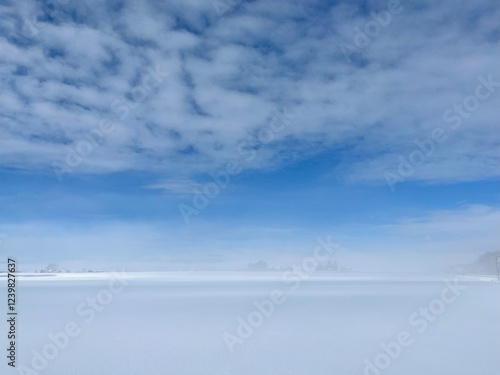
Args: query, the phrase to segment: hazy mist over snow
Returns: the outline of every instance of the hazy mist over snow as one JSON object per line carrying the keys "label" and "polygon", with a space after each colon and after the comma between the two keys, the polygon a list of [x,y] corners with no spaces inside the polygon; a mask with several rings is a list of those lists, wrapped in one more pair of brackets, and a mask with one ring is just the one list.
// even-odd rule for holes
{"label": "hazy mist over snow", "polygon": [[[483,206],[470,206],[458,211],[441,211],[429,216],[405,219],[393,224],[362,224],[348,231],[344,228],[316,229],[312,236],[304,234],[305,228],[272,228],[245,226],[231,229],[232,234],[220,236],[230,229],[227,225],[202,224],[184,229],[170,229],[168,222],[152,224],[118,222],[71,229],[61,233],[61,226],[34,222],[26,224],[1,226],[1,231],[10,235],[3,240],[3,245],[9,245],[9,250],[24,261],[22,265],[23,270],[32,272],[54,262],[73,271],[89,268],[108,270],[125,268],[130,271],[188,270],[192,269],[225,270],[246,269],[248,263],[262,259],[272,266],[285,267],[300,263],[304,257],[312,256],[315,245],[315,237],[328,232],[341,247],[334,257],[345,266],[352,266],[355,271],[417,271],[440,272],[453,265],[471,263],[477,255],[495,248],[497,237],[496,232],[500,218],[499,211]],[[368,239],[357,234],[361,232],[370,235]],[[195,230],[198,236],[191,236]]]}

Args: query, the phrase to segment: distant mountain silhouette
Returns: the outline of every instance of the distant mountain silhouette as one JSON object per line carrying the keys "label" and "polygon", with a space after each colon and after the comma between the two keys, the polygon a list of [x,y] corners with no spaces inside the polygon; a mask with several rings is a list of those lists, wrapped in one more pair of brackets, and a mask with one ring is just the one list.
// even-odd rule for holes
{"label": "distant mountain silhouette", "polygon": [[497,275],[497,260],[496,258],[500,256],[500,251],[491,251],[485,253],[481,255],[472,263],[464,266],[462,270],[464,273],[481,274],[486,274]]}
{"label": "distant mountain silhouette", "polygon": [[254,263],[249,263],[248,266],[248,270],[255,271],[265,271],[269,270],[269,267],[265,261],[261,260],[258,261]]}

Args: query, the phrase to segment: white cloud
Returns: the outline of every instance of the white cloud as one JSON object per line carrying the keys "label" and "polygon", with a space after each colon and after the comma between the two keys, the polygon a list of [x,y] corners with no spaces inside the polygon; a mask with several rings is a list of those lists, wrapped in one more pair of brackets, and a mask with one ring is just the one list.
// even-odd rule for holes
{"label": "white cloud", "polygon": [[[173,1],[166,3],[145,2],[129,4],[121,8],[89,1],[65,4],[54,10],[52,24],[32,17],[43,11],[33,1],[9,10],[2,18],[5,24],[0,42],[2,66],[0,147],[3,165],[27,169],[49,169],[53,161],[64,161],[69,148],[75,147],[82,138],[82,132],[96,127],[101,118],[118,119],[111,106],[114,100],[128,100],[148,69],[159,65],[171,74],[123,119],[115,132],[76,169],[74,173],[101,173],[131,169],[177,171],[187,175],[213,170],[235,155],[237,144],[264,123],[274,107],[286,107],[298,116],[259,157],[250,168],[264,168],[279,161],[279,152],[294,139],[301,157],[347,145],[351,148],[340,171],[353,181],[384,181],[383,172],[397,165],[397,155],[411,152],[415,138],[426,137],[434,127],[443,126],[442,112],[473,93],[478,76],[491,74],[500,81],[495,55],[490,52],[498,46],[498,19],[500,12],[491,0],[457,5],[453,2],[403,3],[404,8],[362,52],[359,63],[348,64],[339,47],[340,42],[353,44],[354,26],[364,27],[372,16],[360,12],[356,4],[339,4],[325,12],[305,10],[298,4],[254,1],[219,18],[210,1]],[[473,113],[459,132],[448,140],[426,165],[419,168],[410,178],[436,182],[486,179],[499,176],[497,147],[500,140],[496,118],[500,93],[496,93]],[[22,17],[35,21],[36,35],[26,39],[22,32]],[[373,11],[381,11],[385,6],[373,2]]]}

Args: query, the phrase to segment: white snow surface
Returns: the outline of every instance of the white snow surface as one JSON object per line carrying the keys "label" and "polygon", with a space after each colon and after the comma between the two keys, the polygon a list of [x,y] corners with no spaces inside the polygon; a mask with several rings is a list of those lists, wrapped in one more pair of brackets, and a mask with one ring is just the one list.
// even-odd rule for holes
{"label": "white snow surface", "polygon": [[[320,273],[300,282],[284,273],[216,272],[171,272],[167,273],[127,273],[111,284],[114,276],[109,273],[41,275],[19,275],[17,289],[18,314],[17,369],[7,367],[3,356],[1,374],[23,374],[21,365],[32,369],[34,374],[63,375],[147,375],[164,374],[187,375],[195,374],[274,375],[500,375],[500,283],[489,276],[461,276],[456,282],[452,276],[439,275],[369,274],[336,274]],[[273,291],[283,292],[284,302],[273,305],[273,312],[262,318],[261,324],[252,329],[251,335],[234,345],[232,354],[224,339],[225,332],[236,336],[238,325],[259,309],[254,305],[270,299]],[[37,353],[55,354],[46,348],[52,344],[50,336],[64,330],[69,323],[79,328],[79,334],[69,339],[66,345],[37,370],[32,365]],[[394,342],[403,331],[409,335],[411,341],[384,369],[367,370],[367,360],[373,363],[383,351],[382,346]],[[424,329],[410,321],[423,318],[419,309],[430,307],[438,311]],[[453,302],[441,303],[443,290],[451,284],[464,288]],[[6,298],[5,280],[2,275],[0,293]],[[7,348],[6,331],[4,327],[0,342]],[[90,306],[89,299],[97,299],[98,311]]]}

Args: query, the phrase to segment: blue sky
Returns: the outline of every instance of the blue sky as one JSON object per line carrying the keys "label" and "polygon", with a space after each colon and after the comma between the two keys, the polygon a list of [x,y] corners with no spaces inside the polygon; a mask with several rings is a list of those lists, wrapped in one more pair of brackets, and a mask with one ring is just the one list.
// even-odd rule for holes
{"label": "blue sky", "polygon": [[[499,199],[499,125],[500,78],[498,52],[500,7],[495,1],[459,2],[366,1],[248,2],[211,1],[61,2],[2,2],[0,21],[0,201],[1,252],[16,255],[28,270],[54,261],[71,268],[185,269],[194,268],[229,269],[245,267],[247,262],[263,259],[274,265],[290,265],[310,253],[316,237],[330,235],[343,247],[338,260],[359,270],[439,270],[447,265],[470,261],[481,252],[498,249]],[[212,175],[224,176],[217,184]]]}

